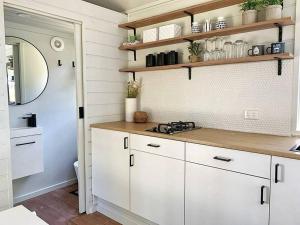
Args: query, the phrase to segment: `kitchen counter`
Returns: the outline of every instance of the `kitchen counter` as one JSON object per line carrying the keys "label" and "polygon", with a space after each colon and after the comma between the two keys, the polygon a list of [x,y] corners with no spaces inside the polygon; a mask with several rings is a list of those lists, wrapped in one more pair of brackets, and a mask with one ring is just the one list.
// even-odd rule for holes
{"label": "kitchen counter", "polygon": [[119,122],[111,122],[107,123],[92,124],[91,127],[96,128],[119,131],[161,138],[193,143],[212,146],[224,148],[233,149],[250,152],[269,155],[282,157],[300,160],[300,152],[298,153],[289,151],[291,148],[300,143],[300,138],[294,137],[284,137],[280,136],[259,134],[213,129],[203,128],[191,131],[170,135],[150,132],[144,130],[154,127],[157,123],[145,123],[141,124],[137,123]]}

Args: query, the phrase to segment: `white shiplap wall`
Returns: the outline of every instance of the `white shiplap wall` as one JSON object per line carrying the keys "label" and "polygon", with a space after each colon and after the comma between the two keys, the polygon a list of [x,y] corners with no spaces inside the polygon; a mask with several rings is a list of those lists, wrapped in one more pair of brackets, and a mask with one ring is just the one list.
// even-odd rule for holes
{"label": "white shiplap wall", "polygon": [[[10,147],[9,138],[9,128],[8,111],[8,107],[7,100],[5,68],[4,57],[5,53],[4,38],[4,32],[1,32],[0,35],[0,91],[0,211],[8,208],[12,206],[12,187],[10,171],[10,156],[9,145]],[[0,31],[4,31],[3,8],[2,0],[0,0]]]}
{"label": "white shiplap wall", "polygon": [[[124,97],[124,87],[126,83],[126,76],[118,72],[119,68],[127,65],[127,54],[119,52],[117,48],[127,35],[127,32],[118,29],[118,24],[127,21],[127,16],[119,13],[95,6],[80,0],[63,0],[65,1],[55,0],[48,1],[42,0],[4,0],[5,4],[14,7],[18,7],[25,8],[30,11],[36,11],[43,14],[58,16],[63,19],[74,20],[82,23],[83,31],[82,37],[83,43],[84,97],[84,101],[86,118],[85,123],[86,151],[86,173],[87,181],[86,185],[87,199],[87,209],[89,213],[92,209],[91,180],[91,161],[90,138],[90,123],[109,121],[117,121],[123,119]],[[9,152],[8,143],[7,104],[5,80],[1,79],[0,99],[2,106],[0,113],[0,128],[2,127],[6,129],[0,129],[4,134],[0,133],[0,150],[5,149],[6,156]],[[1,40],[1,47],[4,43],[4,33],[3,24],[0,24]],[[1,190],[2,186],[0,184],[0,207],[3,202],[7,205],[8,200],[2,201],[1,194]],[[7,182],[0,183],[5,185],[10,183],[10,177],[3,179]],[[0,20],[3,20],[3,14],[1,10]],[[5,164],[0,162],[0,167]],[[2,7],[3,0],[0,1]],[[1,63],[2,68],[4,63]]]}
{"label": "white shiplap wall", "polygon": [[[281,135],[291,135],[291,122],[293,93],[294,67],[294,60],[283,61],[283,76],[277,76],[277,62],[252,63],[232,65],[226,65],[198,68],[193,69],[191,82],[188,78],[188,74],[186,69],[167,71],[137,73],[137,78],[142,80],[142,88],[140,100],[142,110],[150,112],[152,121],[191,120],[196,121],[200,126],[223,129]],[[135,20],[207,1],[208,0],[162,0],[129,12],[129,21]],[[196,15],[194,21],[202,21],[206,18],[215,19],[219,16],[224,16],[231,27],[241,24],[241,14],[240,9],[237,5]],[[233,41],[241,39],[253,44],[269,44],[278,40],[278,29],[267,30],[230,36],[226,38]],[[179,44],[148,49],[138,51],[137,62],[129,61],[131,65],[140,66],[145,65],[145,55],[168,50],[179,50],[184,62],[188,61],[187,43]],[[283,38],[287,45],[287,50],[293,52],[295,31],[294,26],[284,27]],[[183,18],[148,27],[157,27],[163,24],[177,23],[182,25],[185,34],[190,33],[190,17]],[[295,19],[295,10],[296,0],[284,0],[284,16],[291,16]],[[259,111],[259,120],[244,120],[244,113],[245,109],[254,109]],[[147,28],[138,29],[138,33]],[[130,52],[130,61],[132,56]]]}

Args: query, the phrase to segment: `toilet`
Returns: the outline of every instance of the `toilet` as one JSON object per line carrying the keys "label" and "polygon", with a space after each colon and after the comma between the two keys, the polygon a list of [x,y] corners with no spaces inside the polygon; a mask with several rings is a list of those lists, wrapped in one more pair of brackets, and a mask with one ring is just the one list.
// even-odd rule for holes
{"label": "toilet", "polygon": [[74,167],[76,174],[78,180],[79,178],[78,172],[79,166],[79,162],[77,161],[75,162],[74,163]]}

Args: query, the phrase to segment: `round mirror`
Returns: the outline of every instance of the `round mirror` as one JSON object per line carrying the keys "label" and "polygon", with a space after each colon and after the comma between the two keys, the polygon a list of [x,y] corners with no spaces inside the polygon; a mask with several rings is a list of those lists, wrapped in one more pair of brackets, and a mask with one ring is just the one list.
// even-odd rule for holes
{"label": "round mirror", "polygon": [[8,96],[10,105],[21,105],[29,103],[33,101],[39,97],[45,89],[48,81],[48,67],[44,57],[41,53],[35,46],[28,42],[20,38],[16,37],[7,36],[5,48],[6,52],[6,65],[8,88]]}

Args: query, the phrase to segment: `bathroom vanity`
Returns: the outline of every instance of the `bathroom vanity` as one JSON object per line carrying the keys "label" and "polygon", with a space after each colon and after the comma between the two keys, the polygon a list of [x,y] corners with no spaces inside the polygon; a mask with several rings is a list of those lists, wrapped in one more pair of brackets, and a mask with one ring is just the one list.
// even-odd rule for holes
{"label": "bathroom vanity", "polygon": [[11,128],[11,150],[12,172],[12,178],[17,179],[35,174],[40,173],[44,171],[43,151],[42,134],[42,128],[40,127],[31,128],[27,127],[22,128]]}

